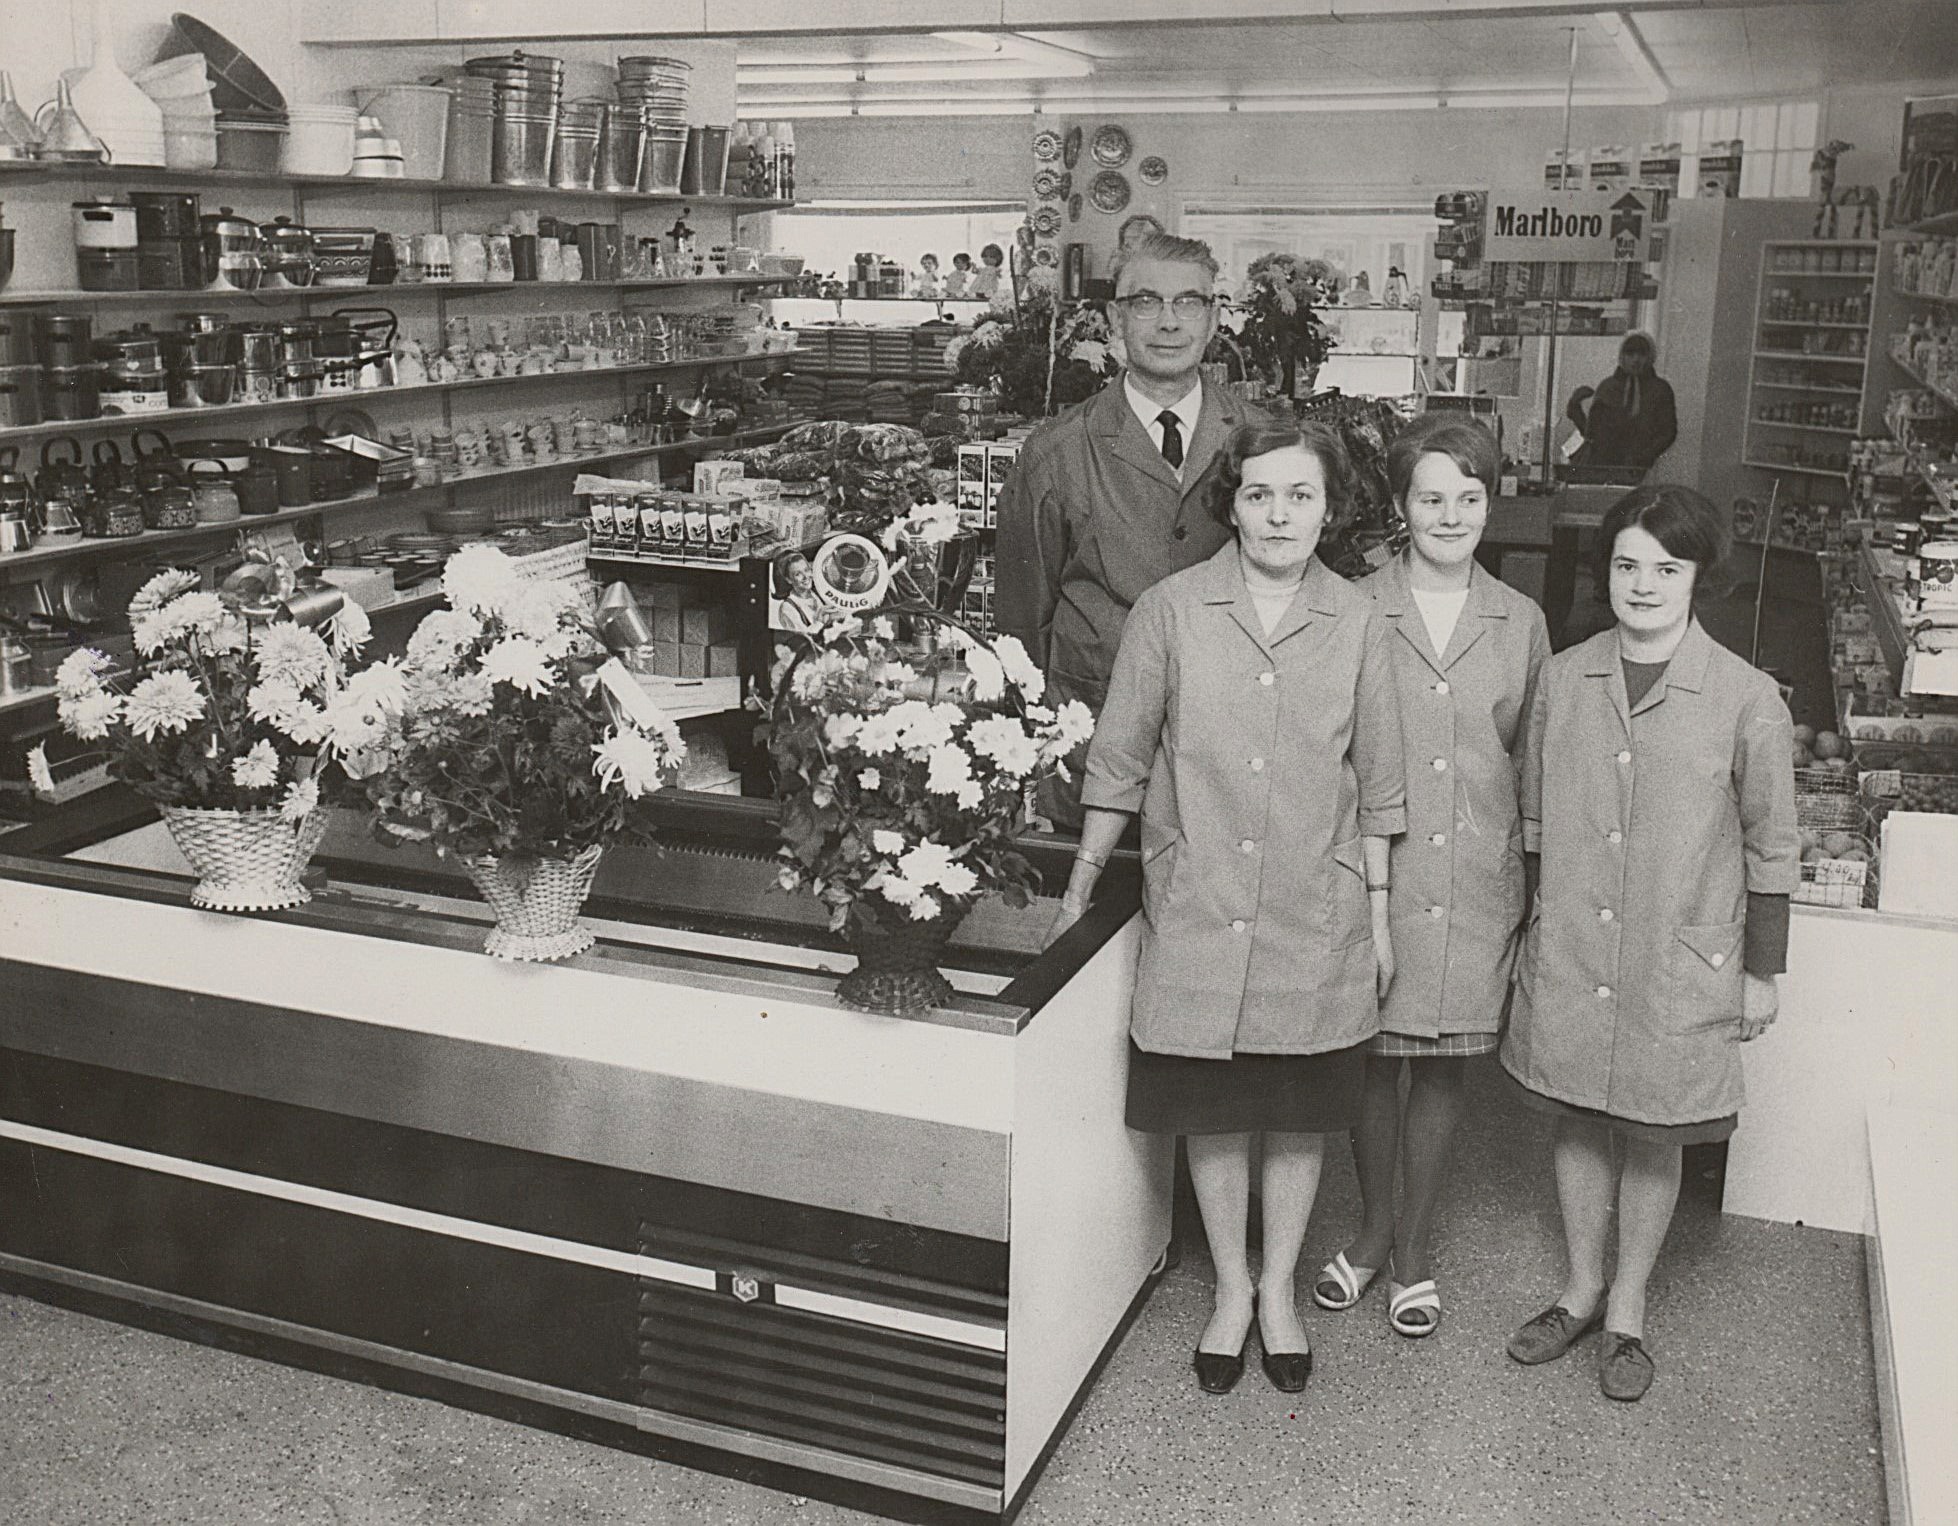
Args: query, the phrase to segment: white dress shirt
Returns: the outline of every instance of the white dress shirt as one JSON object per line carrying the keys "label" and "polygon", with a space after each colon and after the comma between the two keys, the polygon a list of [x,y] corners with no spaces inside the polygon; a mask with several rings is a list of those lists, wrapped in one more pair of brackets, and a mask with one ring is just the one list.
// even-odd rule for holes
{"label": "white dress shirt", "polygon": [[1186,460],[1196,428],[1202,405],[1202,388],[1200,378],[1181,399],[1166,409],[1142,393],[1125,374],[1124,387],[1127,401],[1153,443],[1160,451],[1165,434],[1159,417],[1165,410],[1173,413],[1179,421],[1180,433]]}

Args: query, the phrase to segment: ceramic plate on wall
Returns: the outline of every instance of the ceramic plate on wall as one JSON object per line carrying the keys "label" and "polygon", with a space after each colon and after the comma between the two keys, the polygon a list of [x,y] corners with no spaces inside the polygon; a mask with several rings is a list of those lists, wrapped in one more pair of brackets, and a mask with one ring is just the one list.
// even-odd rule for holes
{"label": "ceramic plate on wall", "polygon": [[1082,210],[1084,198],[1081,193],[1076,192],[1069,198],[1068,207],[1068,219],[1070,223],[1078,222]]}
{"label": "ceramic plate on wall", "polygon": [[1127,162],[1132,152],[1131,140],[1125,130],[1119,125],[1109,124],[1098,128],[1091,142],[1090,151],[1095,162],[1109,169],[1119,168]]}
{"label": "ceramic plate on wall", "polygon": [[1032,151],[1037,160],[1052,161],[1060,157],[1061,149],[1061,138],[1052,129],[1043,129],[1034,135],[1032,142]]}
{"label": "ceramic plate on wall", "polygon": [[1065,167],[1070,170],[1076,166],[1081,155],[1083,139],[1083,129],[1078,124],[1070,129],[1066,137],[1063,153],[1063,162]]}
{"label": "ceramic plate on wall", "polygon": [[1061,214],[1058,207],[1043,205],[1034,211],[1031,221],[1035,234],[1040,237],[1049,238],[1057,234],[1061,225]]}
{"label": "ceramic plate on wall", "polygon": [[1146,186],[1158,186],[1164,183],[1168,177],[1169,167],[1163,158],[1156,156],[1149,156],[1141,160],[1137,169],[1138,178]]}
{"label": "ceramic plate on wall", "polygon": [[1120,213],[1128,205],[1131,198],[1131,191],[1127,178],[1115,170],[1109,169],[1098,174],[1090,187],[1089,197],[1093,205],[1102,212],[1110,214]]}
{"label": "ceramic plate on wall", "polygon": [[1045,267],[1051,267],[1057,264],[1058,255],[1052,246],[1043,244],[1036,249],[1034,255],[1034,262],[1036,266]]}
{"label": "ceramic plate on wall", "polygon": [[1033,179],[1033,187],[1036,197],[1043,200],[1053,199],[1060,194],[1061,174],[1050,166],[1044,166],[1038,170]]}

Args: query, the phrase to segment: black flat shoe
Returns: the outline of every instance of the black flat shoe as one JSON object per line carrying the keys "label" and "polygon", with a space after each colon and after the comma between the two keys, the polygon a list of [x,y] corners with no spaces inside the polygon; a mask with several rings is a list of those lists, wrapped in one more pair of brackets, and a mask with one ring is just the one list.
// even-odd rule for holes
{"label": "black flat shoe", "polygon": [[1313,1365],[1313,1354],[1309,1351],[1302,1353],[1264,1353],[1260,1359],[1264,1373],[1274,1388],[1284,1393],[1298,1393],[1306,1387]]}
{"label": "black flat shoe", "polygon": [[1237,1354],[1216,1354],[1199,1351],[1194,1354],[1193,1365],[1200,1387],[1206,1392],[1214,1394],[1228,1394],[1241,1378],[1245,1365],[1242,1347]]}

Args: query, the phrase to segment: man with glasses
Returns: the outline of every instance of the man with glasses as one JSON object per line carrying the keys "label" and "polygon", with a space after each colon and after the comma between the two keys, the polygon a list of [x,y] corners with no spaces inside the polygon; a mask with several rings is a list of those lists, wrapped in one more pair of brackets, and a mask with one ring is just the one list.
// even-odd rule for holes
{"label": "man with glasses", "polygon": [[[1099,712],[1128,611],[1142,592],[1165,577],[1210,558],[1230,535],[1206,510],[1204,490],[1219,447],[1234,427],[1258,416],[1247,404],[1201,379],[1198,367],[1217,326],[1217,262],[1205,242],[1150,232],[1119,252],[1110,320],[1127,368],[1099,393],[1040,427],[1026,442],[999,501],[995,605],[1000,630],[1019,638],[1048,677],[1053,702],[1077,697]],[[1072,781],[1043,791],[1041,807],[1060,828],[1079,828],[1079,770]]]}

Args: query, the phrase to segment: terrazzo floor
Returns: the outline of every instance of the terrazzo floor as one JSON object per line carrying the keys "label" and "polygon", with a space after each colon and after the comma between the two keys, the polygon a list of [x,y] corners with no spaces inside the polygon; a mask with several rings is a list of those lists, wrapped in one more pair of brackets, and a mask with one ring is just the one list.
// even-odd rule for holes
{"label": "terrazzo floor", "polygon": [[[1344,1316],[1305,1307],[1318,1367],[1305,1395],[1276,1394],[1253,1365],[1232,1395],[1204,1396],[1188,1374],[1187,1358],[1207,1311],[1208,1262],[1199,1248],[1164,1279],[1077,1418],[1019,1519],[1028,1526],[1507,1523],[1708,1523],[1712,1526],[1873,1526],[1885,1519],[1862,1246],[1859,1237],[1719,1216],[1700,1181],[1682,1204],[1654,1285],[1649,1334],[1659,1379],[1643,1404],[1614,1405],[1596,1391],[1593,1340],[1547,1368],[1521,1369],[1502,1354],[1507,1332],[1554,1293],[1561,1264],[1545,1122],[1508,1101],[1487,1069],[1479,1071],[1437,1252],[1446,1316],[1433,1339],[1406,1342],[1387,1328],[1381,1291]],[[870,1517],[439,1405],[202,1347],[13,1297],[0,1297],[0,1517],[11,1526],[147,1526],[157,1523],[516,1526],[520,1523],[728,1523],[732,1526],[829,1526]],[[1357,1202],[1344,1142],[1333,1143],[1306,1254],[1314,1269],[1345,1241]]]}

